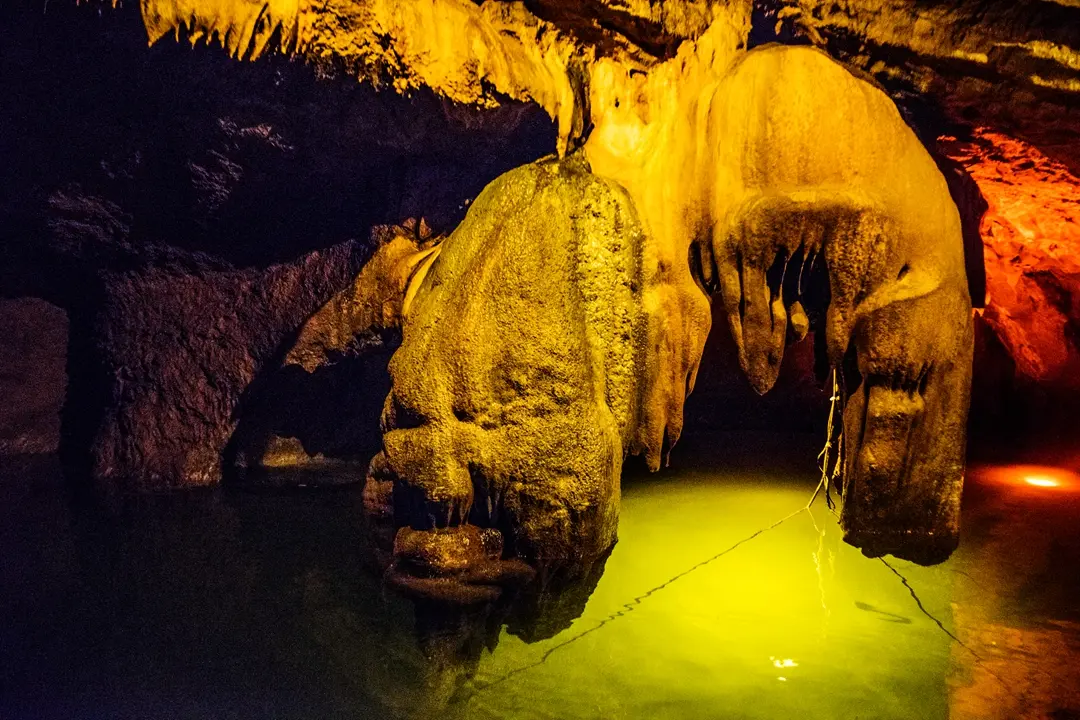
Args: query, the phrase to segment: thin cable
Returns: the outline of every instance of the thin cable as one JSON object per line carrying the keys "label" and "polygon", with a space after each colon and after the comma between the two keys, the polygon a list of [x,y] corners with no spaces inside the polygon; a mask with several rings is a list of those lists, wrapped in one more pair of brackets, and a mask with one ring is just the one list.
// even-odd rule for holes
{"label": "thin cable", "polygon": [[[539,660],[512,670],[493,681],[477,686],[476,693],[482,692],[509,679],[514,676],[544,663],[557,651],[599,630],[611,622],[630,613],[646,599],[692,573],[716,561],[742,545],[779,526],[802,512],[808,512],[824,488],[828,510],[837,513],[830,492],[830,483],[839,479],[841,470],[840,446],[830,474],[830,449],[832,448],[837,408],[841,401],[837,372],[834,367],[831,375],[832,388],[825,446],[818,457],[821,477],[809,500],[804,506],[769,525],[758,530],[718,553],[690,567],[625,603],[617,610],[592,627],[546,650]],[[837,442],[842,443],[843,435],[842,430]]]}
{"label": "thin cable", "polygon": [[509,679],[514,676],[545,663],[552,654],[598,630],[613,621],[630,613],[646,599],[692,573],[712,563],[733,551],[742,545],[775,528],[803,512],[808,512],[827,478],[823,477],[809,500],[805,505],[771,524],[752,533],[725,549],[669,578],[655,587],[625,603],[617,610],[592,627],[550,648],[535,662],[519,667],[488,683],[477,686],[476,693],[482,692]]}

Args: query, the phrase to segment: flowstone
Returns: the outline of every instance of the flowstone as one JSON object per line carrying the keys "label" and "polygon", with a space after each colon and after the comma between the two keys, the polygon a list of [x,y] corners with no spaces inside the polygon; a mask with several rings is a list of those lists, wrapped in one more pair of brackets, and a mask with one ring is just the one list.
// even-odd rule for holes
{"label": "flowstone", "polygon": [[[373,462],[368,493],[373,508],[393,503],[393,528],[499,527],[506,556],[542,567],[597,554],[614,541],[618,471],[624,454],[642,454],[651,469],[659,468],[682,432],[684,400],[693,387],[710,324],[712,296],[720,297],[744,372],[758,393],[772,388],[788,340],[813,334],[824,362],[842,378],[844,523],[848,540],[873,555],[889,553],[921,562],[940,561],[956,547],[971,372],[973,325],[959,216],[942,173],[883,90],[812,47],[764,46],[746,52],[754,7],[745,1],[714,6],[694,22],[660,23],[678,42],[645,42],[638,32],[587,32],[547,6],[443,0],[332,2],[324,6],[224,4],[154,0],[141,8],[151,42],[183,27],[192,41],[216,37],[233,56],[255,59],[268,51],[343,62],[359,77],[404,91],[424,85],[454,100],[498,105],[498,94],[539,104],[557,124],[559,157],[580,156],[521,167],[491,184],[415,285],[401,348],[391,362],[392,390],[383,416],[385,452]],[[602,186],[637,230],[621,244],[591,241],[594,230],[607,239],[621,221],[584,211]],[[588,216],[611,225],[602,231],[583,227]],[[383,536],[382,553],[392,553],[392,539]]]}
{"label": "flowstone", "polygon": [[[668,70],[679,83],[611,74],[606,84],[658,109],[652,125],[620,105],[614,89],[581,153],[566,160],[546,160],[508,173],[491,184],[443,246],[416,292],[401,347],[391,362],[392,389],[383,416],[385,453],[374,462],[367,493],[372,517],[439,536],[422,546],[434,558],[433,543],[467,542],[462,525],[497,529],[504,539],[500,553],[486,553],[479,582],[499,583],[493,563],[524,560],[544,577],[587,565],[614,544],[620,467],[625,454],[642,454],[654,470],[680,435],[684,398],[691,391],[710,323],[710,298],[722,301],[743,371],[760,394],[774,385],[785,345],[813,331],[823,358],[841,377],[844,433],[842,522],[848,540],[872,556],[888,553],[927,564],[944,559],[956,548],[971,367],[972,323],[959,216],[941,172],[885,94],[815,49],[771,46],[723,63],[703,44],[698,53],[679,57]],[[393,578],[411,566],[385,527],[378,535]],[[467,573],[423,563],[425,579],[478,581]],[[506,576],[521,579],[518,566],[506,565]]]}
{"label": "flowstone", "polygon": [[[621,464],[638,422],[647,358],[641,268],[643,239],[630,198],[616,185],[592,175],[580,157],[540,160],[502,175],[477,198],[462,225],[444,241],[416,294],[404,323],[402,344],[389,365],[393,385],[383,413],[384,452],[374,460],[365,494],[372,523],[392,523],[396,533],[389,576],[394,584],[444,598],[458,596],[464,601],[490,597],[476,588],[523,579],[519,558],[540,572],[543,584],[573,582],[606,556],[616,539]],[[482,540],[485,551],[466,552],[457,547]],[[484,566],[461,561],[482,556]]]}

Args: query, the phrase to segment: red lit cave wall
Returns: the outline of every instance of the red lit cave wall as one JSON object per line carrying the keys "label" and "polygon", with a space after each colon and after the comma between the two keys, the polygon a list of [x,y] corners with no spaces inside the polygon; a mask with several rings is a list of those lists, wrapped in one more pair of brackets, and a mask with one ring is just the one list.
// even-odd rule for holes
{"label": "red lit cave wall", "polygon": [[1026,142],[980,127],[969,138],[939,137],[939,150],[965,167],[989,204],[980,228],[985,250],[987,293],[985,310],[977,311],[976,371],[972,413],[973,425],[1033,431],[1044,440],[1076,441],[1080,432],[1075,417],[1080,405],[1080,178]]}

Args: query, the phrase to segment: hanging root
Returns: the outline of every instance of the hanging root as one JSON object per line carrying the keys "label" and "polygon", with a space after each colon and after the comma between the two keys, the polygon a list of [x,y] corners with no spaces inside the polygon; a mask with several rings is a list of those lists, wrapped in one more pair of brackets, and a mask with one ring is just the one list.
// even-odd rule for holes
{"label": "hanging root", "polygon": [[[839,423],[839,433],[837,427],[836,417],[841,398],[838,377],[838,370],[834,367],[831,373],[832,389],[827,427],[826,443],[818,456],[818,465],[821,472],[821,478],[818,486],[808,505],[812,505],[821,490],[824,489],[827,507],[834,512],[836,507],[831,490],[834,485],[839,490],[842,469],[843,447],[843,426]],[[834,435],[837,446],[836,457],[830,469],[830,454],[834,441]]]}
{"label": "hanging root", "polygon": [[[595,625],[550,648],[536,662],[514,669],[492,681],[478,686],[477,692],[483,692],[515,675],[545,663],[552,654],[630,613],[651,596],[688,575],[716,561],[761,535],[774,529],[803,512],[808,512],[823,488],[828,508],[836,514],[835,505],[831,495],[831,488],[835,483],[838,489],[842,471],[843,432],[841,423],[838,434],[836,430],[838,409],[842,413],[839,372],[834,368],[832,372],[832,389],[826,443],[818,458],[821,478],[812,496],[805,505],[765,527],[759,529],[712,556],[680,572],[629,601]],[[834,441],[836,433],[837,456],[830,466],[830,454]],[[817,527],[811,513],[811,521]],[[896,570],[889,566],[893,572],[899,574]]]}

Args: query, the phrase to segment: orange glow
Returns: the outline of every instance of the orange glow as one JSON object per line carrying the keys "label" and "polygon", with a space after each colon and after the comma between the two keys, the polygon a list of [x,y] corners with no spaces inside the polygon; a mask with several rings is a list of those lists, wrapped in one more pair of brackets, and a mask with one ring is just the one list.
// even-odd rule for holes
{"label": "orange glow", "polygon": [[1041,382],[1075,383],[1077,359],[1070,338],[1068,310],[1057,299],[1061,283],[1057,278],[1070,278],[1080,271],[1080,224],[1075,221],[1080,204],[1080,178],[1064,165],[1024,141],[980,127],[966,140],[945,136],[938,139],[939,150],[965,166],[989,205],[979,230],[984,240],[988,303],[983,317],[1016,365],[1017,375]]}
{"label": "orange glow", "polygon": [[1080,473],[1060,467],[1025,465],[1006,465],[1004,466],[984,466],[972,469],[971,473],[973,480],[1034,490],[1057,492],[1062,491],[1080,492]]}

